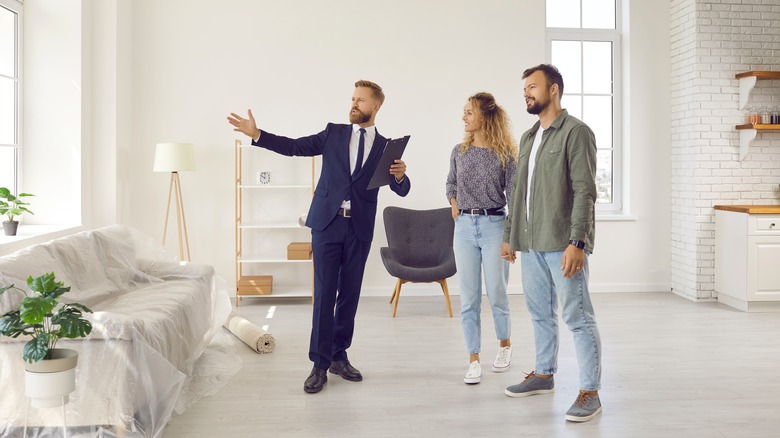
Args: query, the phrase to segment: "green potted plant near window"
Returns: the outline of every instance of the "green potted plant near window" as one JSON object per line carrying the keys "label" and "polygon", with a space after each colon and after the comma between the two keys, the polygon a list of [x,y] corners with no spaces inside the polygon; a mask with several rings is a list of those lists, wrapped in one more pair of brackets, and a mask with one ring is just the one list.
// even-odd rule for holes
{"label": "green potted plant near window", "polygon": [[15,220],[15,216],[25,213],[35,214],[25,207],[28,203],[22,200],[23,197],[35,196],[28,193],[20,193],[17,195],[13,195],[10,190],[5,187],[0,187],[0,215],[4,215],[8,218],[3,223],[4,232],[6,236],[12,236],[16,235],[19,222]]}
{"label": "green potted plant near window", "polygon": [[67,403],[69,395],[75,388],[75,369],[79,355],[75,350],[55,348],[59,338],[78,338],[87,336],[92,330],[91,322],[83,318],[83,312],[93,312],[87,307],[78,303],[67,303],[60,305],[59,301],[61,296],[71,289],[62,282],[55,281],[55,275],[52,271],[35,278],[29,276],[26,282],[31,294],[13,285],[0,287],[0,295],[12,289],[24,294],[18,309],[9,311],[0,317],[0,334],[14,338],[23,335],[33,338],[24,345],[23,354],[25,365],[25,392],[34,407],[53,407]]}

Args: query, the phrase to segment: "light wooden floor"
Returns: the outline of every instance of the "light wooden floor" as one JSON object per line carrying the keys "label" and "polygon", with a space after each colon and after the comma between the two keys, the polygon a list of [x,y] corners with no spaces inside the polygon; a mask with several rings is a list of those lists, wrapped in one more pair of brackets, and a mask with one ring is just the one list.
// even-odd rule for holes
{"label": "light wooden floor", "polygon": [[[443,297],[402,297],[396,318],[392,318],[388,298],[367,297],[361,300],[350,359],[364,374],[364,381],[356,384],[332,375],[321,394],[305,394],[301,387],[312,366],[307,357],[311,309],[307,301],[244,300],[238,311],[259,325],[267,325],[277,340],[276,352],[261,356],[240,344],[238,350],[245,366],[218,394],[203,399],[169,423],[163,437],[494,437],[707,437],[780,437],[780,314],[743,313],[715,303],[694,303],[670,294],[652,294],[593,294],[603,345],[602,415],[590,422],[581,424],[567,423],[563,416],[578,392],[577,370],[570,333],[563,325],[555,393],[519,399],[504,396],[504,388],[523,379],[522,371],[533,370],[532,330],[522,296],[511,296],[514,352],[511,371],[500,375],[489,371],[497,347],[488,303],[483,301],[483,377],[480,385],[468,386],[461,381],[468,364],[458,316],[447,318]],[[453,297],[453,309],[460,309],[459,297]]]}

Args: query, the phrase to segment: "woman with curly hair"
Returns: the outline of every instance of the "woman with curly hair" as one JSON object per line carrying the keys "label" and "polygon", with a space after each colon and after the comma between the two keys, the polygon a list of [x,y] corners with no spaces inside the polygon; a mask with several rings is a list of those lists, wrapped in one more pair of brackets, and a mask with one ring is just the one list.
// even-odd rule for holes
{"label": "woman with curly hair", "polygon": [[461,303],[461,320],[470,362],[463,381],[467,384],[480,383],[482,371],[479,356],[481,348],[481,326],[482,274],[483,270],[486,293],[491,306],[496,335],[499,341],[499,349],[492,367],[493,372],[504,372],[509,369],[512,351],[510,339],[511,325],[507,291],[509,263],[500,257],[506,211],[505,207],[513,187],[517,156],[517,147],[510,133],[509,120],[504,110],[498,105],[491,94],[482,92],[469,97],[464,107],[463,117],[465,133],[463,142],[453,148],[450,160],[450,168],[446,183],[446,195],[452,207],[452,215],[455,222],[454,249],[459,279]]}

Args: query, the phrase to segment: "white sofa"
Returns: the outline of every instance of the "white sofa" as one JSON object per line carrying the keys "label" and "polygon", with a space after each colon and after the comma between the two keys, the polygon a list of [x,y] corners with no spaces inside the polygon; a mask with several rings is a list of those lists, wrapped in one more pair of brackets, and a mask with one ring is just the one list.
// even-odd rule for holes
{"label": "white sofa", "polygon": [[[181,264],[149,237],[129,228],[117,225],[88,232],[83,232],[24,249],[0,258],[0,285],[14,284],[26,288],[26,277],[52,272],[71,289],[61,300],[85,304],[95,312],[86,316],[93,322],[93,331],[87,339],[59,341],[58,347],[79,350],[75,390],[66,406],[65,418],[72,436],[159,436],[174,411],[208,393],[208,385],[196,384],[186,387],[197,361],[204,352],[228,316],[230,309],[229,296],[211,266],[193,263]],[[17,436],[25,422],[31,426],[27,436],[48,436],[62,427],[62,414],[57,410],[28,408],[24,387],[22,348],[27,339],[15,340],[0,336],[0,437]],[[0,315],[17,306],[23,295],[11,290],[0,297]],[[233,351],[233,357],[227,357],[228,363],[240,364]],[[214,369],[225,370],[224,366],[215,364]],[[236,373],[237,368],[222,374]],[[200,363],[197,368],[210,367]]]}

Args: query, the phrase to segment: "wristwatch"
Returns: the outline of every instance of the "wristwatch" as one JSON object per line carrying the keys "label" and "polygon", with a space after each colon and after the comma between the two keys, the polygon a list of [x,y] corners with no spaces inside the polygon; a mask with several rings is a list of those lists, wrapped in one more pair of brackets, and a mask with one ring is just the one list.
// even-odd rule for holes
{"label": "wristwatch", "polygon": [[585,248],[585,242],[580,240],[569,240],[568,242],[569,244],[574,246],[581,250]]}

